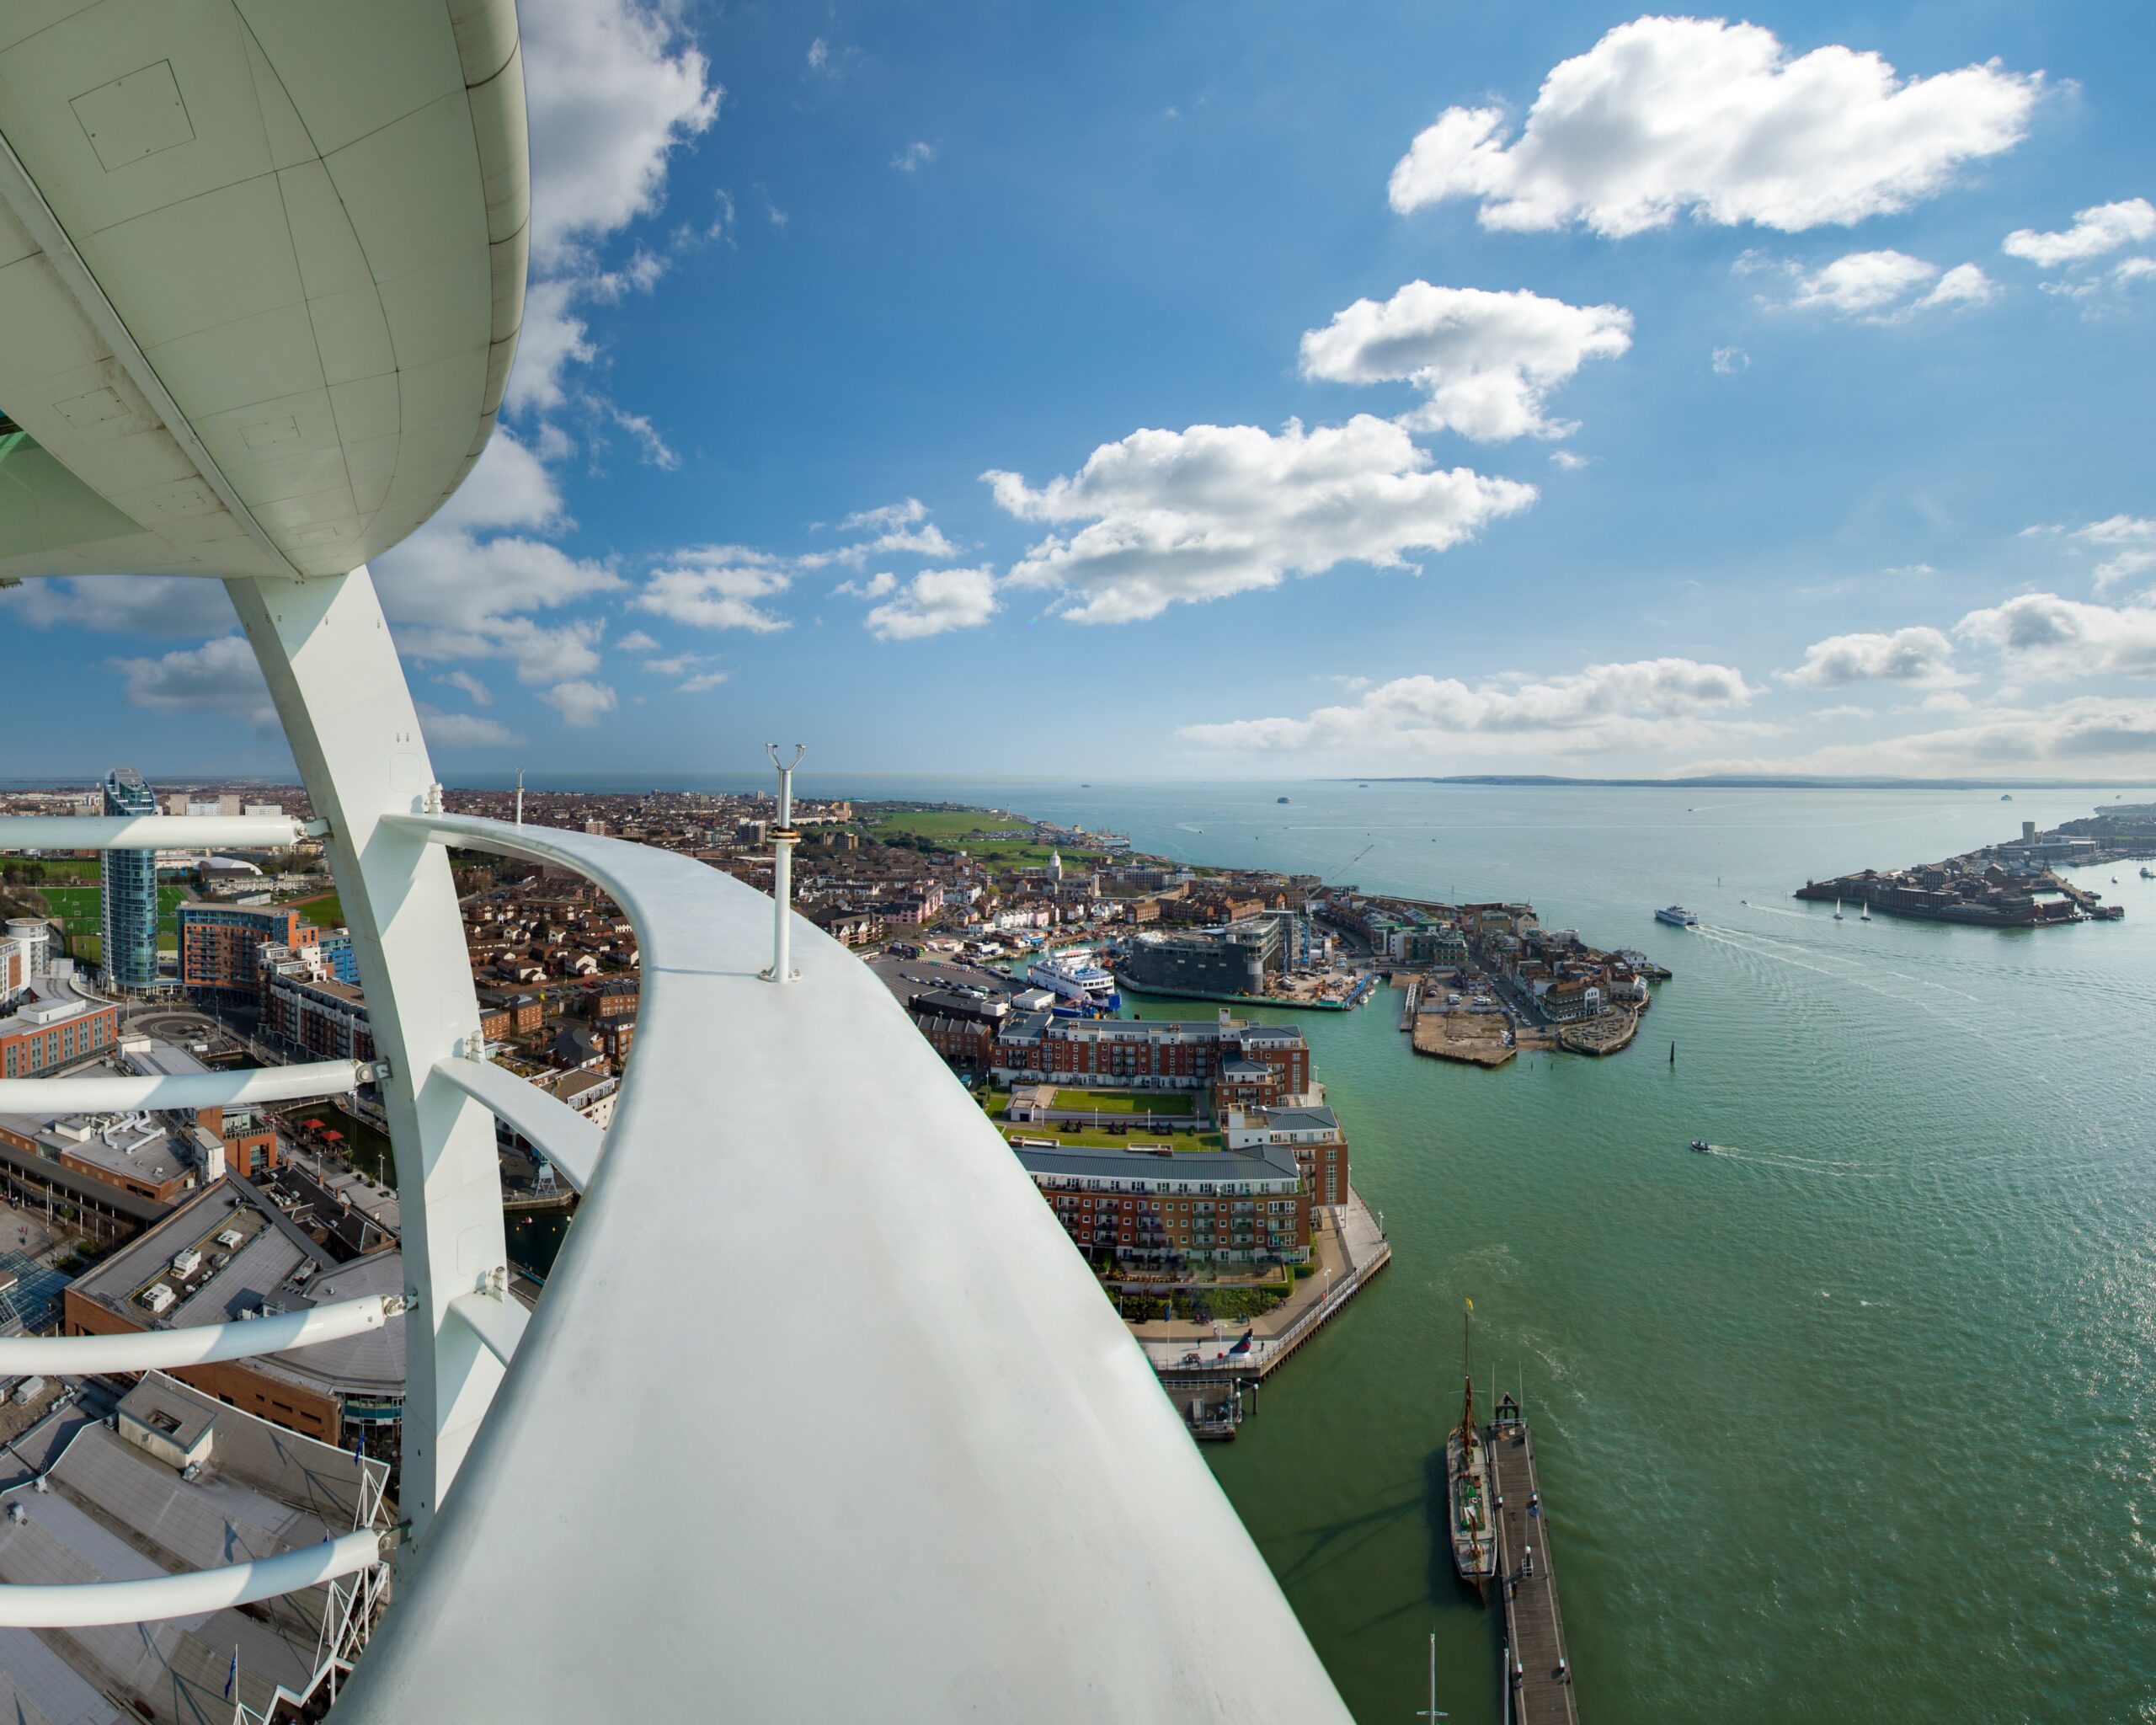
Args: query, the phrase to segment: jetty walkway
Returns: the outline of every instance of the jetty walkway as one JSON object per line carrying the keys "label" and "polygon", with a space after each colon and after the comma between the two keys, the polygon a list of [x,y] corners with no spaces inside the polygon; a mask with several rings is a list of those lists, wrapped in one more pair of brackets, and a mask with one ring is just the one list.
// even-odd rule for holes
{"label": "jetty walkway", "polygon": [[1496,1421],[1486,1430],[1498,1510],[1498,1577],[1505,1616],[1505,1680],[1510,1689],[1509,1718],[1518,1725],[1577,1724],[1577,1717],[1548,1535],[1546,1511],[1540,1503],[1530,1432],[1509,1395],[1501,1399]]}

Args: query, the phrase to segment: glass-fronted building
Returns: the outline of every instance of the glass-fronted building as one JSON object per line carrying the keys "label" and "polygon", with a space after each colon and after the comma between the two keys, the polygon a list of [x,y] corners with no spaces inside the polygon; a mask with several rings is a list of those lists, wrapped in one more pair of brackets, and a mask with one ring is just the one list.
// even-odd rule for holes
{"label": "glass-fronted building", "polygon": [[[115,850],[105,853],[102,873],[102,969],[107,986],[124,990],[152,989],[160,985],[157,944],[158,907],[156,850]],[[160,813],[156,797],[140,773],[130,767],[117,767],[103,782],[103,809],[108,817],[152,816]]]}

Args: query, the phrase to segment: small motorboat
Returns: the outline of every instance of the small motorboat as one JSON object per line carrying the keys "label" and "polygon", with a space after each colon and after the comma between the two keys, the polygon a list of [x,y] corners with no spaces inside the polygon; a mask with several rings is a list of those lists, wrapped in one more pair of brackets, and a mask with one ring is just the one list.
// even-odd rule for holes
{"label": "small motorboat", "polygon": [[1694,1153],[1711,1154],[1711,1147],[1706,1140],[1695,1139],[1690,1141],[1689,1147]]}

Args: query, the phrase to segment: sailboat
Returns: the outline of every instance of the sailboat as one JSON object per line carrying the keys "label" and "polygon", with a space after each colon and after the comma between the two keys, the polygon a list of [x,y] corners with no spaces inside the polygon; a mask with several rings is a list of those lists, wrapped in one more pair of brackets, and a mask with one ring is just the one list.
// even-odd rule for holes
{"label": "sailboat", "polygon": [[1837,899],[1835,910],[1833,913],[1833,920],[1844,920],[1841,900]]}
{"label": "sailboat", "polygon": [[1495,1574],[1497,1554],[1491,1469],[1486,1445],[1476,1423],[1471,1375],[1471,1300],[1464,1316],[1465,1397],[1462,1419],[1447,1439],[1447,1469],[1449,1519],[1456,1571],[1461,1578],[1476,1585],[1479,1592]]}

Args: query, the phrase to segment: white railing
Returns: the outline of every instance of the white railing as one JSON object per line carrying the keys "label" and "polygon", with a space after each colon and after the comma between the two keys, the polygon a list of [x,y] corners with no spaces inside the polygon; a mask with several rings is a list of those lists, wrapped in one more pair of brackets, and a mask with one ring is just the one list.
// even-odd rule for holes
{"label": "white railing", "polygon": [[605,1140],[601,1129],[575,1109],[513,1072],[479,1059],[461,1056],[435,1063],[433,1076],[484,1104],[499,1119],[518,1132],[554,1167],[567,1183],[580,1194],[590,1187]]}
{"label": "white railing", "polygon": [[310,830],[295,818],[284,816],[61,816],[0,815],[0,851],[151,850],[167,849],[289,848]]}
{"label": "white railing", "polygon": [[344,1060],[172,1075],[138,1075],[99,1072],[57,1077],[0,1079],[0,1113],[45,1114],[51,1117],[144,1110],[194,1110],[347,1095],[378,1075],[375,1065]]}
{"label": "white railing", "polygon": [[198,1615],[270,1599],[373,1567],[382,1562],[384,1535],[373,1529],[363,1529],[275,1557],[209,1569],[136,1579],[67,1583],[10,1583],[0,1586],[7,1627],[60,1629],[138,1623]]}
{"label": "white railing", "polygon": [[[344,1338],[379,1328],[406,1306],[401,1296],[371,1295],[250,1320],[97,1335],[0,1338],[0,1374],[73,1374],[91,1375],[173,1369],[259,1356]],[[0,1584],[0,1623],[6,1623],[8,1588]]]}

